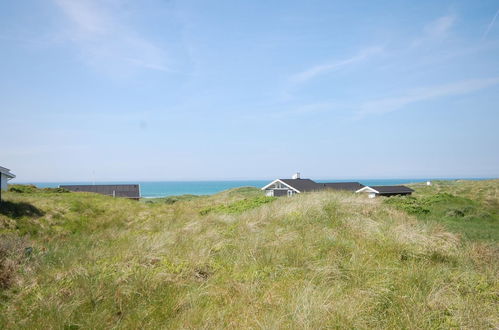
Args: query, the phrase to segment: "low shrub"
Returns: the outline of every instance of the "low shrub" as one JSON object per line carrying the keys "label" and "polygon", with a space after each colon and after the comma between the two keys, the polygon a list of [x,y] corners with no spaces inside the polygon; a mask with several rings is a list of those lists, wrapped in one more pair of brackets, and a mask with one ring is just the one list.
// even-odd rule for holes
{"label": "low shrub", "polygon": [[432,195],[420,197],[419,198],[412,196],[394,196],[386,199],[385,202],[398,208],[405,211],[410,214],[421,215],[425,215],[431,213],[437,213],[442,214],[448,217],[462,217],[474,213],[476,210],[473,201],[463,197],[455,196],[449,193],[438,193]]}
{"label": "low shrub", "polygon": [[453,201],[457,199],[459,199],[460,198],[449,193],[437,193],[427,196],[426,196],[421,199],[424,203],[429,204],[433,204],[442,202],[446,202]]}
{"label": "low shrub", "polygon": [[222,204],[208,207],[203,209],[199,212],[202,216],[212,212],[216,213],[237,214],[241,213],[247,210],[252,209],[271,202],[277,198],[275,197],[260,196],[253,198],[245,199],[229,204]]}
{"label": "low shrub", "polygon": [[476,209],[474,207],[470,206],[466,206],[462,207],[448,208],[444,215],[447,217],[453,217],[460,218],[464,217],[468,215],[471,215],[476,213]]}
{"label": "low shrub", "polygon": [[422,215],[430,213],[430,210],[426,207],[424,203],[414,197],[410,196],[394,196],[386,199],[385,202],[396,207],[397,208],[407,212],[407,213],[412,214]]}
{"label": "low shrub", "polygon": [[41,189],[42,192],[51,193],[69,193],[70,191],[64,188],[59,187],[57,188],[45,188]]}
{"label": "low shrub", "polygon": [[66,193],[70,192],[70,191],[64,188],[44,188],[40,189],[34,185],[31,184],[27,185],[16,184],[14,185],[9,185],[9,187],[8,191],[16,193],[32,194],[33,193]]}
{"label": "low shrub", "polygon": [[449,209],[445,214],[446,217],[463,217],[465,216],[465,212],[459,209]]}
{"label": "low shrub", "polygon": [[13,185],[9,185],[8,191],[16,193],[33,193],[37,191],[38,190],[36,186],[34,185],[24,185],[17,184]]}

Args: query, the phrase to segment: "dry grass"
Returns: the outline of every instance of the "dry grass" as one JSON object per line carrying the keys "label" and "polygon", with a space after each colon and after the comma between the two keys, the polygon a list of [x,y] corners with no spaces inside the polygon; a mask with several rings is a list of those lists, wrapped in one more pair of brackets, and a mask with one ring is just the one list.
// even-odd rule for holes
{"label": "dry grass", "polygon": [[198,213],[204,208],[256,196],[257,191],[247,189],[172,203],[141,203],[87,194],[5,194],[5,198],[14,203],[28,203],[43,212],[43,216],[15,218],[0,215],[3,231],[25,236],[33,247],[33,253],[16,274],[15,284],[2,291],[0,310],[0,328],[252,328],[312,329],[323,328],[495,328],[499,326],[498,303],[498,249],[495,243],[465,242],[436,223],[423,222],[382,202],[347,193],[324,192],[283,198],[239,214],[210,213],[204,216]]}

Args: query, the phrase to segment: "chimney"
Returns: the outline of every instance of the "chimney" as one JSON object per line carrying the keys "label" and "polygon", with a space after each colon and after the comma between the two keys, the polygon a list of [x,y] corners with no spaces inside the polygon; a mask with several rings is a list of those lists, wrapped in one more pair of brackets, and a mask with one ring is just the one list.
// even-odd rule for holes
{"label": "chimney", "polygon": [[292,176],[292,179],[300,179],[300,174],[301,173],[297,172]]}

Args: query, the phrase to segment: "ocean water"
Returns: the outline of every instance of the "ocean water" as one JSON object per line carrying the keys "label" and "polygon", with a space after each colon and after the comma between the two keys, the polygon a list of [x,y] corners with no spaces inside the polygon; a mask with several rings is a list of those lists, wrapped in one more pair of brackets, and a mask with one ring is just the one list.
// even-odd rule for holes
{"label": "ocean water", "polygon": [[[108,182],[95,182],[95,184],[140,184],[141,196],[147,198],[162,197],[187,194],[202,195],[208,195],[217,193],[229,189],[238,187],[249,186],[261,188],[272,181],[270,180],[242,180],[240,181],[146,181],[142,182],[138,181]],[[354,179],[346,180],[326,179],[314,180],[317,182],[343,182],[356,181],[366,185],[394,185],[419,182],[425,182],[428,180],[455,180],[458,178],[433,178],[429,179],[425,178],[417,179]],[[74,184],[94,184],[90,182],[21,182],[24,184],[33,184],[40,188],[53,187],[58,187],[59,185]],[[480,180],[485,178],[466,178],[472,180]]]}

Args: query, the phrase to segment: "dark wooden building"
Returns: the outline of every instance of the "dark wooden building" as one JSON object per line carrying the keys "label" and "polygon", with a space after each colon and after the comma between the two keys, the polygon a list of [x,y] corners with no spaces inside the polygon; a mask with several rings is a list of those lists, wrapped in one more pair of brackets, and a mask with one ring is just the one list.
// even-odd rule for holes
{"label": "dark wooden building", "polygon": [[356,192],[361,193],[367,193],[370,198],[378,196],[383,196],[406,195],[411,195],[414,190],[408,187],[401,185],[396,186],[366,186]]}
{"label": "dark wooden building", "polygon": [[113,185],[60,185],[60,188],[63,188],[73,192],[88,192],[100,194],[115,197],[120,197],[134,199],[136,200],[140,199],[140,185],[136,184],[117,184]]}
{"label": "dark wooden building", "polygon": [[366,187],[358,182],[336,182],[334,183],[323,183],[325,189],[339,190],[350,191],[354,192],[364,187]]}

